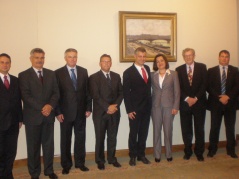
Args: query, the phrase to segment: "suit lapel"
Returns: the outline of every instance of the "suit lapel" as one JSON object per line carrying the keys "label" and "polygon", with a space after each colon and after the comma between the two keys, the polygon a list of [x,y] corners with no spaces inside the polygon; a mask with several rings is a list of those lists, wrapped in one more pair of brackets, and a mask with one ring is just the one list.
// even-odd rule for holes
{"label": "suit lapel", "polygon": [[221,78],[220,69],[219,65],[216,69],[216,71],[215,78],[213,78],[217,81],[218,87],[219,85],[221,90]]}
{"label": "suit lapel", "polygon": [[190,85],[188,78],[187,69],[187,67],[185,63],[182,68],[182,71],[183,79],[187,80],[186,81],[186,83],[187,85],[189,89]]}
{"label": "suit lapel", "polygon": [[[38,76],[33,68],[30,68],[30,76],[34,79],[32,80],[36,81],[37,85],[40,85],[38,86],[42,88],[42,84],[39,78],[38,77]],[[44,79],[45,73],[43,68],[43,83],[44,85],[44,80],[47,80],[45,79]]]}
{"label": "suit lapel", "polygon": [[[79,67],[77,66],[76,65],[77,73],[77,89],[80,89],[82,85],[83,81],[83,74],[82,76],[81,71]],[[70,79],[72,83],[73,88],[74,87],[73,84],[72,80]]]}
{"label": "suit lapel", "polygon": [[165,73],[165,75],[162,85],[162,90],[166,85],[167,87],[167,84],[169,80],[169,74],[167,73]]}
{"label": "suit lapel", "polygon": [[153,78],[154,84],[157,84],[155,85],[157,89],[161,90],[159,82],[159,73],[157,72],[155,72]]}
{"label": "suit lapel", "polygon": [[[71,79],[70,75],[68,71],[67,67],[66,65],[63,69],[63,75],[62,76],[66,82],[68,87],[75,90],[74,85],[73,87],[73,83]],[[78,69],[77,70],[77,86],[79,82],[78,82],[80,74],[79,76],[79,72],[80,73]]]}
{"label": "suit lapel", "polygon": [[[133,73],[137,74],[135,75],[138,76],[139,80],[140,78],[142,82],[147,85],[141,75],[137,69],[134,64],[131,66],[133,66],[132,70],[133,68]],[[147,70],[149,69],[145,68],[148,74],[148,82],[149,84],[150,77],[149,74],[150,76],[150,71]]]}
{"label": "suit lapel", "polygon": [[[108,83],[107,79],[102,71],[100,69],[99,73],[101,81],[103,84],[103,86],[110,88],[109,84]],[[115,83],[113,82],[115,82],[113,73],[110,73],[111,83],[111,87],[113,88]]]}

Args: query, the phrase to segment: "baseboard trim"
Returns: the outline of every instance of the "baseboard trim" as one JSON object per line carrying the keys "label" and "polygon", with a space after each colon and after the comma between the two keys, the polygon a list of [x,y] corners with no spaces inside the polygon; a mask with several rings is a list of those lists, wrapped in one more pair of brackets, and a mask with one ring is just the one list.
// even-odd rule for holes
{"label": "baseboard trim", "polygon": [[[20,167],[27,166],[27,159],[18,159],[20,160],[15,160],[14,164],[14,168],[16,168]],[[127,150],[129,149],[124,149],[120,150],[117,150],[116,152],[116,156],[119,157],[123,157],[128,156],[129,151]],[[172,151],[175,152],[179,152],[184,150],[184,145],[182,144],[178,145],[173,145]],[[90,152],[86,153],[86,160],[94,160],[95,153],[93,152]],[[153,154],[153,147],[148,147],[145,152],[148,156],[149,155]],[[225,148],[226,146],[226,141],[220,141],[218,145],[219,148]],[[60,162],[60,157],[61,156],[58,155],[54,156],[54,162]],[[205,146],[206,150],[208,148],[209,144],[210,143],[206,143]],[[239,134],[237,134],[236,136],[237,142],[239,139]],[[163,153],[165,153],[165,147],[163,147],[162,150]]]}

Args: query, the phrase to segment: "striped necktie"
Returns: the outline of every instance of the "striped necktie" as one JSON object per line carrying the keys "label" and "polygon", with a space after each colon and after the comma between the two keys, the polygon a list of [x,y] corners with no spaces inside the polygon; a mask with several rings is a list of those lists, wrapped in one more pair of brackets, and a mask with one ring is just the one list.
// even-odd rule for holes
{"label": "striped necktie", "polygon": [[225,94],[226,92],[226,76],[225,67],[221,68],[223,69],[221,81],[221,94]]}
{"label": "striped necktie", "polygon": [[189,67],[188,74],[188,78],[190,86],[192,86],[192,70],[190,65]]}
{"label": "striped necktie", "polygon": [[75,69],[71,69],[71,79],[73,83],[73,85],[76,91],[77,87],[77,81],[76,76],[74,70]]}

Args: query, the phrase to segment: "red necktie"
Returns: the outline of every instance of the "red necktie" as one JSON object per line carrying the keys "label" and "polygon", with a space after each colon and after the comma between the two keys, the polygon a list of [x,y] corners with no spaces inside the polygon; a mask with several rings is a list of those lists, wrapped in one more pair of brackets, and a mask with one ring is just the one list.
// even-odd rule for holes
{"label": "red necktie", "polygon": [[145,69],[142,67],[141,70],[142,70],[143,78],[146,84],[147,84],[148,80]]}
{"label": "red necktie", "polygon": [[9,87],[10,85],[6,75],[4,77],[4,84],[7,89],[9,89]]}
{"label": "red necktie", "polygon": [[43,77],[41,71],[38,71],[39,75],[39,79],[41,82],[42,84],[43,82]]}

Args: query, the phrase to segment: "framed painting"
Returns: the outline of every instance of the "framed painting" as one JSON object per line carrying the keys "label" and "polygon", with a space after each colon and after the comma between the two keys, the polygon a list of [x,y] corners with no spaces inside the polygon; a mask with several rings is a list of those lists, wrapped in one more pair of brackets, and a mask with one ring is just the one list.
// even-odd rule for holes
{"label": "framed painting", "polygon": [[159,53],[162,53],[166,55],[169,61],[174,62],[177,60],[176,56],[177,36],[176,38],[177,20],[177,13],[157,13],[139,12],[119,11],[119,34],[120,58],[120,62],[134,62],[134,50],[140,46],[145,48],[147,52],[147,61],[153,61],[154,57]]}

